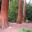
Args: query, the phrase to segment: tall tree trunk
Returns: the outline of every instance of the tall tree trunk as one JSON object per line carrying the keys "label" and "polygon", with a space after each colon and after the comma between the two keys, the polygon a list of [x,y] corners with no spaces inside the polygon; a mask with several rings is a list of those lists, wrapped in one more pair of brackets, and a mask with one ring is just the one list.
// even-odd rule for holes
{"label": "tall tree trunk", "polygon": [[23,12],[23,16],[25,16],[23,18],[25,23],[26,19],[26,0],[24,0]]}
{"label": "tall tree trunk", "polygon": [[6,28],[8,25],[8,0],[2,0],[1,12],[2,20],[2,28]]}
{"label": "tall tree trunk", "polygon": [[19,0],[18,12],[17,24],[18,23],[22,23],[23,22],[22,19],[23,21],[23,16],[22,5],[22,0]]}

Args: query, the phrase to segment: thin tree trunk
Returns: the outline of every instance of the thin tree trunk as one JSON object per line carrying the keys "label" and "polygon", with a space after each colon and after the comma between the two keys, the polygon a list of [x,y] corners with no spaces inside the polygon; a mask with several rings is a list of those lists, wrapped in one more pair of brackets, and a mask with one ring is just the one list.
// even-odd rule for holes
{"label": "thin tree trunk", "polygon": [[25,23],[26,19],[26,0],[24,0],[23,12],[23,16],[25,16],[23,18]]}
{"label": "thin tree trunk", "polygon": [[19,0],[18,11],[17,23],[22,23],[22,22],[23,18],[22,20],[23,16],[22,7],[22,0]]}

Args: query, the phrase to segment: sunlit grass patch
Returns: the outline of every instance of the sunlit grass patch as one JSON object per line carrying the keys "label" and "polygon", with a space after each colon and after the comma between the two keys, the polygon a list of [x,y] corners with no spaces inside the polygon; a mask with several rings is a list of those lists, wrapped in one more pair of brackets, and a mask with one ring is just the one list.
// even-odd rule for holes
{"label": "sunlit grass patch", "polygon": [[32,32],[32,29],[27,29],[23,28],[23,30],[21,27],[20,30],[19,28],[17,32]]}

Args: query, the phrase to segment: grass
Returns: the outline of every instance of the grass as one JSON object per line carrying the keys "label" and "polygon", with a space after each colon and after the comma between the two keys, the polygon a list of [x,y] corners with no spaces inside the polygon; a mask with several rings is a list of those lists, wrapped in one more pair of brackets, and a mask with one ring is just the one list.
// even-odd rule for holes
{"label": "grass", "polygon": [[23,28],[23,30],[21,27],[20,30],[19,28],[17,32],[32,32],[32,29],[27,29]]}

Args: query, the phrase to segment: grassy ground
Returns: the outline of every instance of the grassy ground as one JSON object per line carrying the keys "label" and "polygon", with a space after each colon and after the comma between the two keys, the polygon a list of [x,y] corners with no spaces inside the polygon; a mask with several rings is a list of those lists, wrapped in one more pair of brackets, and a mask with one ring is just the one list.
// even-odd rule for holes
{"label": "grassy ground", "polygon": [[17,32],[32,32],[32,29],[28,29],[22,28],[24,29],[21,28],[17,30],[19,31]]}

